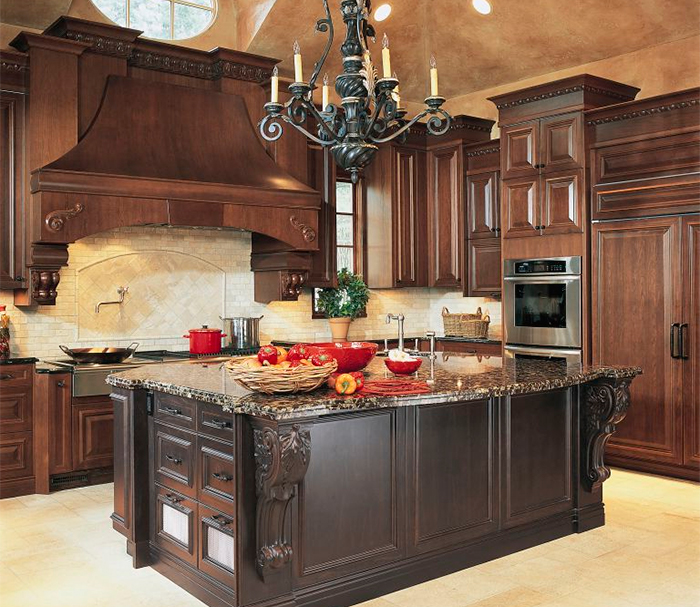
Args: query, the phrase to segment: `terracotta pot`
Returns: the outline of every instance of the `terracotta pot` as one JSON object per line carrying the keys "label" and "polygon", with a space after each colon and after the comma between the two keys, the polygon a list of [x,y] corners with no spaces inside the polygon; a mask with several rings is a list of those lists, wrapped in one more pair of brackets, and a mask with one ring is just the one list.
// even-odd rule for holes
{"label": "terracotta pot", "polygon": [[343,317],[339,318],[328,318],[333,340],[341,342],[347,340],[350,324],[352,319],[348,317]]}

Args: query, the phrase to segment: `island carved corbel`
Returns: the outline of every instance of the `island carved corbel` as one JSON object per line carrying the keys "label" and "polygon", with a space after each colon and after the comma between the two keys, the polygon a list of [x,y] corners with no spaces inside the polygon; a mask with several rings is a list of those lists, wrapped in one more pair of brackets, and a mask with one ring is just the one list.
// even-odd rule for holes
{"label": "island carved corbel", "polygon": [[584,422],[582,426],[583,434],[582,438],[584,449],[583,466],[583,474],[586,486],[591,492],[599,490],[604,482],[610,477],[610,469],[605,465],[604,458],[605,447],[609,439],[616,430],[617,425],[624,419],[630,404],[630,388],[631,378],[606,378],[584,386]]}
{"label": "island carved corbel", "polygon": [[291,543],[285,536],[285,519],[290,501],[295,496],[298,483],[303,479],[309,464],[311,452],[310,425],[294,424],[287,426],[278,426],[255,420],[254,425],[254,435],[256,474],[255,473],[257,502],[256,511],[256,570],[263,580],[274,572],[287,566],[291,561],[293,553]]}

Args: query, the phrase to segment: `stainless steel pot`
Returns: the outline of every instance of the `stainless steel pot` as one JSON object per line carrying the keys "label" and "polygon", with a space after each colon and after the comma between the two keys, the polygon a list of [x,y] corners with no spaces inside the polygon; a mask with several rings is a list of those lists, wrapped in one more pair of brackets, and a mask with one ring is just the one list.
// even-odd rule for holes
{"label": "stainless steel pot", "polygon": [[260,344],[259,333],[259,323],[263,316],[258,318],[250,317],[238,317],[222,318],[224,332],[228,336],[224,342],[224,347],[228,348],[243,349],[250,349],[259,348]]}

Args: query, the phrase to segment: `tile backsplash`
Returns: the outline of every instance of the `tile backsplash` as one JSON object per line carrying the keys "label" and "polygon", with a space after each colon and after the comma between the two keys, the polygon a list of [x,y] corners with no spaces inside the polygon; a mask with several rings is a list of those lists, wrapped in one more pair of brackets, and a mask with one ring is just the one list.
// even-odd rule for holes
{"label": "tile backsplash", "polygon": [[[0,291],[0,304],[6,302],[11,319],[12,355],[59,358],[58,344],[76,347],[107,345],[124,346],[138,340],[141,349],[187,349],[187,341],[181,337],[189,329],[203,325],[220,326],[219,316],[265,316],[261,322],[261,339],[322,340],[331,338],[327,320],[311,318],[311,292],[306,288],[297,302],[274,302],[266,306],[253,301],[253,274],[250,269],[251,233],[227,230],[133,227],[119,229],[88,237],[69,246],[69,266],[62,269],[57,304],[29,309],[12,307],[12,292]],[[365,318],[354,320],[350,330],[350,339],[394,337],[397,325],[385,325],[385,314],[402,312],[406,315],[405,335],[421,335],[430,329],[442,333],[441,311],[444,305],[454,312],[473,311],[478,305],[492,316],[491,334],[500,336],[500,302],[476,298],[463,298],[460,292],[443,289],[416,289],[373,290]],[[118,300],[117,289],[121,285],[129,288],[123,304],[102,305],[99,314],[95,313],[96,302]]]}

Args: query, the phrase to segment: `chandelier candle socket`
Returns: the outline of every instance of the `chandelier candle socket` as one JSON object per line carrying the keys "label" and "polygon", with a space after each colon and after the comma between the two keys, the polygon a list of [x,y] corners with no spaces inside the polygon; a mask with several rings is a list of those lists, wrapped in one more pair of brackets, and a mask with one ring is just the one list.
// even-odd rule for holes
{"label": "chandelier candle socket", "polygon": [[398,108],[400,108],[401,107],[400,102],[400,95],[398,82],[398,78],[396,72],[394,72],[392,76],[393,79],[397,81],[397,85],[394,89],[393,94],[394,101],[395,101]]}
{"label": "chandelier candle socket", "polygon": [[302,59],[299,42],[295,41],[293,46],[294,58],[294,76],[295,82],[299,83],[303,82],[303,72]]}
{"label": "chandelier candle socket", "polygon": [[433,54],[430,60],[430,83],[431,97],[438,97],[438,74],[436,64],[436,60]]}
{"label": "chandelier candle socket", "polygon": [[[277,141],[282,135],[286,123],[316,143],[328,148],[340,168],[350,173],[352,181],[356,184],[364,167],[371,163],[380,145],[395,140],[404,142],[410,127],[427,116],[426,127],[430,135],[443,135],[451,125],[451,116],[441,107],[445,100],[437,95],[437,74],[431,89],[431,95],[425,99],[426,108],[409,120],[405,119],[406,110],[401,108],[398,92],[399,81],[391,71],[388,38],[384,36],[382,55],[382,77],[378,79],[378,72],[372,61],[368,43],[375,42],[375,27],[367,21],[371,10],[369,0],[340,0],[340,9],[345,28],[345,40],[340,46],[343,70],[335,79],[335,89],[340,99],[340,106],[331,103],[327,77],[323,78],[323,106],[320,111],[313,102],[313,92],[333,43],[334,27],[328,0],[323,0],[325,16],[316,22],[316,32],[327,33],[328,38],[320,58],[315,64],[309,82],[304,82],[300,49],[298,43],[294,44],[295,81],[288,87],[292,97],[284,103],[273,97],[264,107],[267,115],[258,124],[261,136],[269,142]],[[311,117],[317,123],[313,129],[307,129]]]}
{"label": "chandelier candle socket", "polygon": [[384,78],[391,78],[392,74],[391,70],[391,66],[389,44],[389,40],[386,32],[383,37],[382,44],[382,53],[383,75]]}

